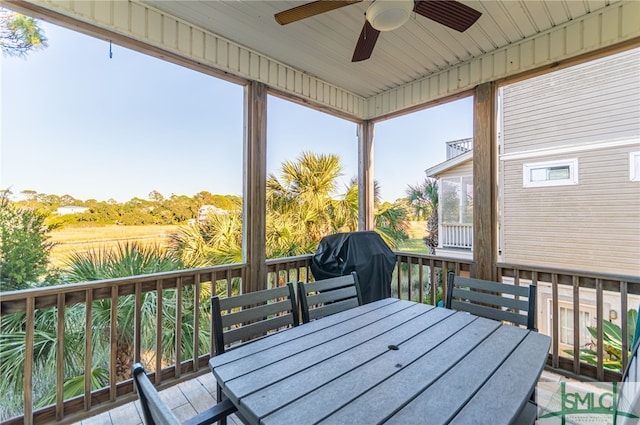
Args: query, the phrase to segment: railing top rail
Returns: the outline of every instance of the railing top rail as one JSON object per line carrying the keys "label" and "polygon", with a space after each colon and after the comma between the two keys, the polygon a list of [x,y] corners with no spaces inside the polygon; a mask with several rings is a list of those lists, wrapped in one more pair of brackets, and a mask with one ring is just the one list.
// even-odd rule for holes
{"label": "railing top rail", "polygon": [[235,263],[235,264],[215,266],[193,269],[189,269],[155,273],[128,277],[105,279],[86,282],[64,284],[21,290],[1,292],[0,297],[3,302],[17,300],[22,300],[28,297],[39,297],[64,293],[75,292],[88,289],[93,289],[97,287],[116,286],[125,286],[131,284],[173,279],[186,276],[198,275],[222,272],[240,269],[246,267],[246,263]]}
{"label": "railing top rail", "polygon": [[439,255],[435,255],[419,253],[398,251],[393,251],[396,256],[405,256],[425,259],[432,260],[440,262],[440,261],[472,265],[475,262],[471,259],[465,259],[450,257]]}
{"label": "railing top rail", "polygon": [[304,261],[313,257],[313,254],[303,254],[305,255],[301,255],[289,257],[285,257],[268,259],[265,261],[266,265],[283,264],[292,263],[302,261]]}
{"label": "railing top rail", "polygon": [[497,263],[496,266],[498,268],[516,270],[535,271],[535,272],[578,277],[594,279],[599,279],[611,281],[612,280],[630,283],[640,284],[640,276],[620,275],[619,274],[581,271],[575,270],[544,267],[526,265],[526,266],[514,264],[502,263]]}

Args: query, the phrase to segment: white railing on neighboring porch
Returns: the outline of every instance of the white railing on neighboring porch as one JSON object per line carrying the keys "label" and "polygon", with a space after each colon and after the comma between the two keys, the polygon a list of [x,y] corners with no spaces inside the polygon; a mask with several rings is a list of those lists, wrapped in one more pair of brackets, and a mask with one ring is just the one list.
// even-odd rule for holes
{"label": "white railing on neighboring porch", "polygon": [[471,249],[473,244],[473,224],[442,224],[441,240],[442,239],[441,245],[445,248],[458,248]]}

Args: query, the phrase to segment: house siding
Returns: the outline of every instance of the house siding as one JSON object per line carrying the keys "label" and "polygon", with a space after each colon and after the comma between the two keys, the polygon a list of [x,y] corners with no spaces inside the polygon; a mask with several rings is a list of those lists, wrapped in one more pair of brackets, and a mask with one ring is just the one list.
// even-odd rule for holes
{"label": "house siding", "polygon": [[505,86],[502,90],[505,107],[503,113],[504,125],[501,133],[505,141],[502,153],[507,155],[534,149],[542,150],[562,146],[593,144],[637,137],[640,132],[640,63],[640,49],[634,49],[625,52],[572,67],[562,71],[533,78],[525,82]]}
{"label": "house siding", "polygon": [[[611,61],[601,60],[582,65],[593,78],[582,81],[575,78],[575,68],[505,87],[503,91],[503,114],[501,170],[502,180],[502,258],[504,262],[533,264],[542,266],[639,276],[640,272],[640,182],[630,182],[629,154],[640,149],[640,48],[614,56]],[[578,185],[523,187],[523,164],[567,159],[578,159]],[[607,77],[595,79],[596,74]]]}

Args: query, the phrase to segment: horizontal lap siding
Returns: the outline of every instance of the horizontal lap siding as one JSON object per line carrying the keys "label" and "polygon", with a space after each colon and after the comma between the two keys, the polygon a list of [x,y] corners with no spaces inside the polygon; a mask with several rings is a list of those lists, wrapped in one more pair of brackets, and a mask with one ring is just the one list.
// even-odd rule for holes
{"label": "horizontal lap siding", "polygon": [[[640,149],[640,49],[634,49],[604,60],[599,60],[523,82],[516,83],[504,88],[502,179],[503,193],[502,231],[503,239],[503,260],[508,263],[523,263],[543,266],[640,276],[640,182],[630,182],[629,154]],[[577,158],[579,185],[523,188],[523,164]]]}

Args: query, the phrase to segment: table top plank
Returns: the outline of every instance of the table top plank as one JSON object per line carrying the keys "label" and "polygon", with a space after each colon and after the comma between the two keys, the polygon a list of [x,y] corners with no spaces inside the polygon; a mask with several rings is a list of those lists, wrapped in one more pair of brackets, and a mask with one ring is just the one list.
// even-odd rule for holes
{"label": "table top plank", "polygon": [[[352,402],[321,423],[326,425],[330,424],[359,423],[375,423],[382,418],[389,417],[406,405],[411,416],[400,415],[393,423],[407,423],[411,417],[429,418],[429,424],[444,424],[474,393],[473,389],[480,385],[490,377],[514,348],[522,341],[524,335],[519,332],[511,332],[505,327],[497,327],[494,332],[486,336],[476,334],[462,341],[464,348],[451,348],[449,340],[442,344],[377,387]],[[408,402],[418,396],[418,401]],[[429,395],[423,396],[426,391]]]}
{"label": "table top plank", "polygon": [[[416,325],[411,322],[419,319],[423,324],[417,326],[424,328],[445,318],[451,313],[443,309],[424,309],[416,305],[415,308],[408,308],[390,316],[384,321],[371,323],[353,332],[333,338],[314,348],[302,351],[293,356],[286,357],[258,369],[225,381],[225,385],[235,397],[241,398],[295,374],[317,365],[350,350],[355,351],[348,355],[356,356],[355,361],[371,354],[362,351],[361,346],[367,346],[369,351],[382,353],[387,350],[389,344],[395,343],[402,338],[408,338],[416,333]],[[411,335],[403,335],[399,332],[403,330]],[[386,336],[382,340],[379,336]]]}
{"label": "table top plank", "polygon": [[[474,424],[483,425],[483,424],[492,425],[497,423],[496,417],[504,417],[515,416],[523,407],[533,390],[538,377],[544,366],[550,345],[550,337],[531,331],[524,340],[475,396],[456,416],[451,423],[456,424],[466,424],[472,420]],[[521,400],[521,405],[517,405],[516,400]]]}
{"label": "table top plank", "polygon": [[[494,373],[501,367],[503,363],[522,342],[526,338],[527,334],[512,326],[501,326],[497,331],[485,339],[457,364],[448,370],[444,371],[439,380],[428,384],[420,394],[391,416],[385,424],[405,424],[417,418],[429,418],[429,424],[447,424],[456,414],[475,394]],[[512,394],[504,394],[505,398],[521,400]],[[407,376],[405,380],[410,383],[413,377]]]}
{"label": "table top plank", "polygon": [[[377,324],[381,327],[391,317],[405,310],[409,310],[410,314],[417,315],[427,310],[414,303],[395,303],[389,304],[361,315],[354,316],[349,320],[323,327],[310,327],[302,330],[306,325],[281,331],[281,339],[277,345],[269,344],[262,344],[267,338],[247,344],[247,346],[257,345],[242,357],[218,366],[215,369],[214,375],[225,383],[238,376],[255,370],[259,370],[283,358],[289,358],[307,350],[316,349],[324,345],[327,341],[337,338],[344,337],[349,338],[354,332],[358,332],[363,326]],[[321,322],[320,319],[311,323]]]}
{"label": "table top plank", "polygon": [[334,326],[339,326],[340,328],[333,328],[332,332],[337,332],[343,327],[355,326],[349,320],[357,316],[372,315],[369,320],[373,321],[383,319],[388,315],[406,308],[412,307],[415,303],[394,299],[387,298],[379,301],[361,306],[360,308],[348,310],[337,315],[328,316],[320,320],[313,321],[309,323],[296,327],[277,332],[230,350],[221,355],[215,356],[209,360],[210,368],[218,368],[225,364],[244,359],[248,356],[255,354],[259,352],[285,343],[289,343],[297,339]]}
{"label": "table top plank", "polygon": [[297,399],[281,409],[263,418],[261,422],[266,425],[271,424],[296,423],[296,424],[311,423],[321,420],[337,409],[346,405],[399,372],[407,365],[424,356],[432,358],[434,363],[445,369],[448,361],[453,364],[469,350],[467,341],[472,340],[480,341],[500,326],[498,323],[485,320],[479,320],[469,315],[458,313],[409,339],[398,345],[399,350],[391,350],[323,385],[314,391]]}
{"label": "table top plank", "polygon": [[358,307],[262,338],[211,359],[210,366],[224,392],[236,405],[247,423],[269,425],[318,423],[329,424],[362,423],[446,423],[450,422],[488,424],[509,423],[526,403],[545,362],[550,344],[548,336],[464,313],[396,299],[386,299]]}
{"label": "table top plank", "polygon": [[[286,405],[292,400],[296,399],[319,388],[327,382],[332,380],[387,352],[389,345],[410,339],[416,334],[416,329],[428,329],[452,314],[452,312],[444,309],[434,309],[425,314],[420,316],[377,337],[338,355],[326,359],[312,367],[301,370],[261,390],[244,397],[241,402],[251,407],[256,419],[261,418]],[[292,365],[297,363],[298,358],[288,359]]]}

